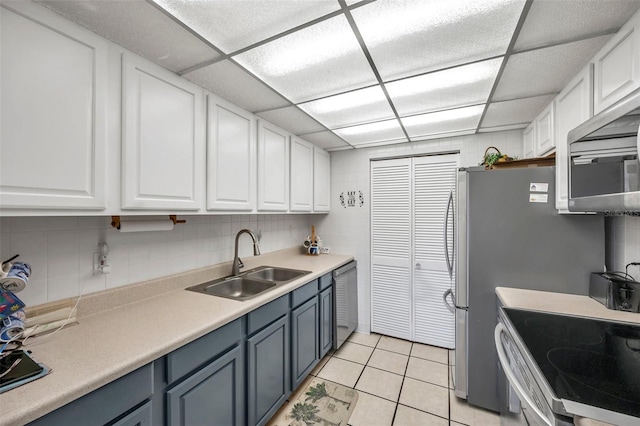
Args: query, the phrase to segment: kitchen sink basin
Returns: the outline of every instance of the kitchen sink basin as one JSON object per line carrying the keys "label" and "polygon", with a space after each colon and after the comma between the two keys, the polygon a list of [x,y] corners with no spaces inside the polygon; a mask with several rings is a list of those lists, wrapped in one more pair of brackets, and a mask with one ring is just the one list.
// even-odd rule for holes
{"label": "kitchen sink basin", "polygon": [[307,274],[311,272],[306,271],[266,266],[257,268],[255,270],[247,271],[244,276],[248,278],[258,279],[276,282],[279,283],[287,282]]}
{"label": "kitchen sink basin", "polygon": [[250,270],[246,271],[239,275],[222,278],[187,288],[187,290],[241,301],[252,298],[302,276],[310,273],[310,271],[305,271],[267,266],[263,266]]}
{"label": "kitchen sink basin", "polygon": [[275,282],[253,279],[242,276],[231,277],[220,279],[193,287],[188,288],[188,290],[238,300],[245,300],[256,296],[276,286]]}

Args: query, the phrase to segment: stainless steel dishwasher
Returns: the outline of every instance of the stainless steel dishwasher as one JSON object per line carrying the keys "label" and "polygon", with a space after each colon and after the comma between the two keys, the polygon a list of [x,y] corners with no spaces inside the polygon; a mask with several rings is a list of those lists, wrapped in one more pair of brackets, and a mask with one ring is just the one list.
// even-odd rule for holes
{"label": "stainless steel dishwasher", "polygon": [[334,349],[338,349],[343,343],[357,327],[358,323],[357,279],[357,263],[355,260],[333,271],[334,296],[335,300],[333,339],[334,345]]}

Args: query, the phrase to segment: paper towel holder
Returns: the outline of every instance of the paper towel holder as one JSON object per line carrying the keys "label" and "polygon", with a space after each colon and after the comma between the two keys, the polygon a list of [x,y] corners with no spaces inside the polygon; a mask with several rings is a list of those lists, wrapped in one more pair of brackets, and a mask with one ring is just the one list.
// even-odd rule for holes
{"label": "paper towel holder", "polygon": [[[111,226],[116,229],[119,230],[121,229],[121,217],[119,216],[112,216],[112,219]],[[177,219],[177,215],[169,215],[169,219],[175,224],[173,225],[186,223],[186,220],[181,220]]]}

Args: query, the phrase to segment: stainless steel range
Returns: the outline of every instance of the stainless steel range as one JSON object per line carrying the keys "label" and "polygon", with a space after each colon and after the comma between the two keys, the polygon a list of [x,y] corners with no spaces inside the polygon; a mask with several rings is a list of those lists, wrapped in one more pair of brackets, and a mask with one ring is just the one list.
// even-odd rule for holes
{"label": "stainless steel range", "polygon": [[558,425],[572,424],[572,416],[577,415],[620,425],[640,425],[640,325],[541,312],[500,307],[498,324],[495,331],[495,340],[502,369],[511,386],[507,389],[510,394],[508,406],[503,408],[503,420],[526,420],[529,424]]}

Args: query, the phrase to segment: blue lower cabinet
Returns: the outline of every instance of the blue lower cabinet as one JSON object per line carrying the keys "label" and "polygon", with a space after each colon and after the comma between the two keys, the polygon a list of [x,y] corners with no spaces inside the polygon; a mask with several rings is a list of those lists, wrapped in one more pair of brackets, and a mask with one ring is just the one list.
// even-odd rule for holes
{"label": "blue lower cabinet", "polygon": [[172,426],[188,426],[221,425],[225,426],[244,425],[245,421],[244,388],[244,368],[243,345],[240,344],[199,370],[177,385],[166,392],[167,412],[167,425]]}
{"label": "blue lower cabinet", "polygon": [[[150,363],[48,414],[28,424],[32,426],[67,426],[72,424],[85,425],[97,425],[114,424],[115,419],[126,418],[125,414],[152,397],[154,390],[153,377],[154,363]],[[137,423],[122,423],[122,425],[134,425]],[[6,407],[0,407],[0,412]]]}
{"label": "blue lower cabinet", "polygon": [[140,407],[136,409],[121,419],[109,425],[111,426],[154,426],[152,419],[152,402],[148,401]]}
{"label": "blue lower cabinet", "polygon": [[285,315],[247,339],[247,416],[249,425],[264,425],[279,408],[289,395],[291,391],[290,382],[290,341],[289,316]]}
{"label": "blue lower cabinet", "polygon": [[333,346],[333,288],[330,287],[320,293],[319,298],[320,326],[320,359],[326,355]]}
{"label": "blue lower cabinet", "polygon": [[307,376],[319,361],[319,321],[318,298],[315,296],[305,303],[291,311],[291,318],[292,338],[291,342],[292,350],[292,389],[295,389]]}

